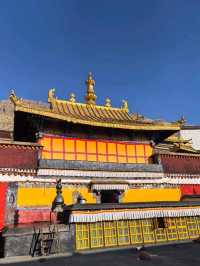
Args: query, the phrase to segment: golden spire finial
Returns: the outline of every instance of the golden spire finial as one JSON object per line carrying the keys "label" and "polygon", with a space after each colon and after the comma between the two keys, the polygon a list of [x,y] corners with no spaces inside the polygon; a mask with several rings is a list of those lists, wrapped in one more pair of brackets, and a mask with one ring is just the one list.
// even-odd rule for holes
{"label": "golden spire finial", "polygon": [[128,101],[127,100],[123,100],[122,103],[122,109],[126,111],[127,112],[129,112],[128,105]]}
{"label": "golden spire finial", "polygon": [[75,103],[76,101],[75,95],[76,94],[72,93],[71,92],[69,100],[71,103]]}
{"label": "golden spire finial", "polygon": [[96,104],[96,100],[97,96],[95,95],[94,90],[95,81],[92,76],[92,74],[90,71],[88,74],[88,78],[85,83],[86,83],[87,88],[87,92],[85,98],[87,104],[91,104],[95,105]]}
{"label": "golden spire finial", "polygon": [[107,97],[105,101],[105,106],[107,107],[111,107],[111,102],[110,98]]}

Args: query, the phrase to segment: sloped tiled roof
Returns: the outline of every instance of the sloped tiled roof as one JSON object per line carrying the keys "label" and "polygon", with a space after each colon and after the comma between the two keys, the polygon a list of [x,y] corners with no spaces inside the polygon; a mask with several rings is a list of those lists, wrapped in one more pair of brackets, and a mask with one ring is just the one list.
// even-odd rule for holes
{"label": "sloped tiled roof", "polygon": [[166,130],[177,131],[181,128],[179,122],[170,123],[162,121],[157,121],[146,119],[144,117],[134,114],[130,114],[127,109],[109,107],[80,103],[72,102],[65,100],[60,100],[56,98],[52,97],[48,99],[50,104],[43,104],[18,98],[13,92],[10,97],[15,106],[15,111],[19,111],[29,113],[40,115],[46,117],[57,119],[69,122],[87,125],[96,126],[106,127],[111,128],[116,128],[138,130]]}
{"label": "sloped tiled roof", "polygon": [[174,134],[165,139],[162,143],[159,143],[156,147],[157,150],[163,150],[171,152],[176,152],[180,153],[182,152],[194,154],[200,154],[200,151],[197,150],[192,147],[192,145],[191,140],[187,139],[184,139],[183,137],[176,134]]}

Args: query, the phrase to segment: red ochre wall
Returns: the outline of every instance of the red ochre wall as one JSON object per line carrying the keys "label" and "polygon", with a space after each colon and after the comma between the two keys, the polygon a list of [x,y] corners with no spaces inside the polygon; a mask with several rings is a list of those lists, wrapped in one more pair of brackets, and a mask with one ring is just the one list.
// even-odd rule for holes
{"label": "red ochre wall", "polygon": [[7,183],[1,183],[0,181],[0,232],[4,226],[5,218],[6,200],[6,196],[7,188],[8,187]]}
{"label": "red ochre wall", "polygon": [[19,209],[17,214],[18,218],[18,224],[26,224],[38,222],[51,222],[56,221],[56,217],[55,213],[51,212],[50,208],[48,209],[44,209],[36,208],[30,209],[26,208],[28,209],[22,209],[24,210]]}
{"label": "red ochre wall", "polygon": [[8,146],[4,145],[3,148],[1,145],[0,150],[0,168],[8,168],[27,169],[37,169],[38,157],[38,150],[34,148],[30,147],[16,146],[12,145]]}

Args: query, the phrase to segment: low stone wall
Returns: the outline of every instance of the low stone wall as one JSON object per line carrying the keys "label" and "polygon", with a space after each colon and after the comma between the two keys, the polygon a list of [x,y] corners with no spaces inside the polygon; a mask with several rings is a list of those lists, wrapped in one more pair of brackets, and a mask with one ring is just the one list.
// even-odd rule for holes
{"label": "low stone wall", "polygon": [[[29,255],[33,239],[34,233],[34,227],[29,225],[29,226],[21,228],[10,228],[6,230],[7,231],[3,233],[4,243],[4,257],[17,256],[22,256]],[[59,252],[63,253],[64,252],[73,252],[74,248],[74,241],[73,226],[72,226],[60,224],[56,226],[58,226],[59,245]],[[37,233],[40,227],[45,233],[48,229],[48,226],[39,226],[35,227],[36,231]],[[52,246],[51,253],[55,253],[56,252],[54,244]]]}

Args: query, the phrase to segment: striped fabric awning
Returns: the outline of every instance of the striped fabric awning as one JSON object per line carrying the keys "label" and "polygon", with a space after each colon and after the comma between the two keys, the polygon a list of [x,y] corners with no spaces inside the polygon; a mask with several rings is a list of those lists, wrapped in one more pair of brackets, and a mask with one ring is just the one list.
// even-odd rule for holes
{"label": "striped fabric awning", "polygon": [[98,190],[96,191],[105,190],[127,190],[129,189],[129,185],[127,184],[93,184],[91,187],[92,190]]}

